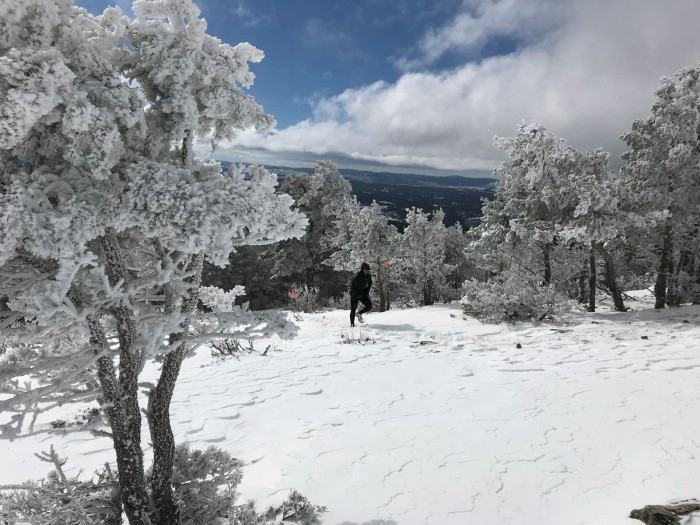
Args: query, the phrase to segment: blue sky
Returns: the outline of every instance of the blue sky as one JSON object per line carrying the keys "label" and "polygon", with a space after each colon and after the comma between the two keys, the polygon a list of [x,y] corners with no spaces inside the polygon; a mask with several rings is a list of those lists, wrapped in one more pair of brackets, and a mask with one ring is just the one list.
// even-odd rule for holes
{"label": "blue sky", "polygon": [[[267,137],[243,132],[235,142],[223,144],[215,156],[227,160],[296,166],[310,166],[315,159],[328,158],[345,167],[432,173],[488,174],[502,159],[491,143],[494,135],[511,135],[521,122],[538,121],[580,149],[606,148],[616,160],[623,148],[617,136],[628,129],[632,119],[647,116],[659,78],[700,61],[700,39],[695,26],[700,17],[700,2],[694,0],[356,0],[202,0],[197,2],[212,34],[232,45],[245,40],[266,52],[264,61],[251,67],[257,78],[250,92],[278,121],[277,131]],[[95,14],[116,3],[128,10],[127,0],[76,0]]]}
{"label": "blue sky", "polygon": [[[311,116],[315,102],[324,97],[334,96],[348,88],[356,88],[380,80],[395,83],[402,71],[393,63],[411,52],[418,38],[430,27],[443,24],[455,11],[461,0],[447,0],[432,3],[421,0],[349,0],[339,1],[317,0],[195,0],[208,24],[208,32],[230,44],[246,41],[263,50],[267,58],[251,67],[258,80],[250,91],[269,113],[274,115],[280,127],[286,127]],[[108,6],[117,4],[130,14],[130,2],[111,0],[76,0],[77,4],[99,14]],[[460,57],[448,56],[442,58],[436,69],[458,65]]]}

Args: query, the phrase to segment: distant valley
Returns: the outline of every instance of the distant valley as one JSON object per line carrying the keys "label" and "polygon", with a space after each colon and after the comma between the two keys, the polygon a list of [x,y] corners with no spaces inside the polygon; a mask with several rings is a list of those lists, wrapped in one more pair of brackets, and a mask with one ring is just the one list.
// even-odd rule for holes
{"label": "distant valley", "polygon": [[[489,178],[470,178],[458,176],[431,176],[416,174],[401,174],[386,172],[376,172],[351,169],[340,169],[341,174],[350,181],[354,193],[361,205],[370,205],[374,199],[381,205],[393,224],[403,229],[407,208],[414,207],[429,211],[442,208],[446,215],[445,222],[450,226],[458,222],[466,229],[478,225],[481,214],[482,198],[492,198],[495,179]],[[313,168],[295,168],[280,166],[265,166],[271,171],[277,173],[280,181],[289,173],[313,173]],[[231,163],[220,161],[226,166]]]}

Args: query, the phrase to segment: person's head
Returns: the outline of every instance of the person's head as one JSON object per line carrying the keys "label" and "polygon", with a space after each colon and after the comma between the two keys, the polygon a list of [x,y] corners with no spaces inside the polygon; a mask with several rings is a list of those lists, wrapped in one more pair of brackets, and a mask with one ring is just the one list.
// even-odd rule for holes
{"label": "person's head", "polygon": [[366,274],[368,274],[370,270],[370,267],[368,263],[364,262],[363,262],[361,266],[361,271]]}

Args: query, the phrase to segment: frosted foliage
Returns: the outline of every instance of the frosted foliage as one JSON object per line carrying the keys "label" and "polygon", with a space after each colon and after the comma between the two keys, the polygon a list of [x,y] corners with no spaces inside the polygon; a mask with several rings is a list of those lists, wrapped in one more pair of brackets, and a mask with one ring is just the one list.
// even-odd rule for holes
{"label": "frosted foliage", "polygon": [[[166,135],[159,137],[151,146],[156,149],[168,149],[170,140],[180,141],[187,136],[188,131],[196,131],[205,134],[212,133],[214,141],[233,138],[236,130],[252,127],[262,131],[269,129],[275,124],[274,119],[265,113],[252,97],[241,91],[253,84],[254,76],[248,67],[248,62],[260,62],[265,54],[246,42],[232,47],[211,36],[206,34],[206,22],[200,18],[200,9],[189,0],[171,0],[167,2],[150,0],[135,0],[133,7],[135,20],[119,19],[123,25],[118,31],[128,48],[125,52],[121,65],[123,74],[128,78],[137,80],[144,95],[149,102],[148,112],[151,118],[163,123]],[[104,25],[118,18],[111,11]]]}
{"label": "frosted foliage", "polygon": [[554,243],[563,241],[590,244],[591,240],[605,241],[618,235],[617,200],[617,185],[607,170],[609,154],[600,150],[581,153],[547,131],[544,127],[531,124],[521,126],[513,138],[496,138],[496,145],[510,156],[495,172],[499,179],[496,185],[494,200],[484,203],[482,223],[473,231],[477,238],[470,246],[470,250],[482,268],[498,272],[514,263],[536,275],[541,275],[542,253]]}
{"label": "frosted foliage", "polygon": [[[75,525],[116,524],[121,523],[121,509],[118,484],[109,470],[98,471],[91,479],[83,480],[78,477],[69,477],[64,474],[62,468],[65,463],[52,451],[57,468],[41,481],[28,481],[13,489],[0,491],[0,518],[4,523],[15,524],[27,523],[33,525],[49,525],[68,524]],[[48,453],[36,454],[41,460],[48,461]]]}
{"label": "frosted foliage", "polygon": [[[271,525],[281,523],[320,524],[320,515],[326,511],[325,507],[314,505],[298,492],[292,490],[287,499],[276,507],[270,507],[264,512],[258,512],[253,501],[237,504],[237,489],[243,478],[242,467],[243,463],[223,450],[212,446],[204,450],[191,450],[186,443],[175,447],[171,484],[179,510],[178,523],[182,525]],[[34,525],[54,525],[63,524],[78,525],[115,524],[122,523],[122,509],[119,499],[118,478],[109,467],[97,472],[88,480],[66,476],[63,471],[64,460],[58,457],[52,450],[50,459],[48,453],[38,455],[40,460],[55,460],[55,470],[42,480],[30,481],[0,492],[0,518],[5,523],[30,523]]]}
{"label": "frosted foliage", "polygon": [[306,221],[301,219],[298,213],[290,209],[293,202],[289,195],[275,195],[276,176],[263,168],[234,166],[226,173],[222,173],[219,163],[198,164],[192,169],[176,169],[168,165],[152,162],[144,162],[128,166],[129,178],[132,182],[124,197],[123,203],[125,211],[118,229],[139,228],[149,232],[169,248],[190,253],[205,252],[212,263],[224,266],[234,246],[248,244],[267,244],[291,237],[303,236]]}
{"label": "frosted foliage", "polygon": [[432,304],[438,297],[440,290],[444,288],[448,275],[456,266],[447,263],[447,229],[444,223],[444,212],[439,210],[429,214],[415,208],[408,210],[406,221],[407,225],[403,233],[400,237],[400,256],[401,262],[399,266],[406,280],[415,285],[417,293],[421,295],[421,299],[424,304]]}
{"label": "frosted foliage", "polygon": [[217,523],[224,524],[228,521],[224,519],[229,513],[235,497],[235,489],[240,484],[242,477],[241,467],[242,463],[221,449],[210,447],[204,451],[190,449],[185,443],[176,448],[172,484],[181,512],[180,521],[181,525],[203,525]]}
{"label": "frosted foliage", "polygon": [[[609,157],[608,153],[597,150],[589,153],[575,153],[578,158],[575,176],[570,179],[570,185],[565,195],[569,196],[570,203],[567,207],[567,213],[562,218],[561,226],[564,231],[560,234],[563,238],[576,240],[581,243],[588,243],[592,240],[603,241],[611,239],[617,236],[619,232],[617,186],[617,182],[606,169]],[[568,211],[573,207],[573,212]]]}
{"label": "frosted foliage", "polygon": [[304,284],[293,284],[292,287],[295,291],[294,297],[290,297],[289,307],[292,311],[309,313],[318,311],[320,309],[319,290],[317,287],[310,287]]}
{"label": "frosted foliage", "polygon": [[530,239],[543,242],[552,241],[555,224],[561,224],[567,213],[567,209],[580,194],[572,183],[579,173],[577,152],[562,140],[554,136],[541,126],[531,124],[520,127],[513,138],[499,138],[495,140],[496,145],[508,154],[510,160],[505,161],[494,173],[499,179],[496,187],[495,198],[500,201],[501,205],[497,212],[499,216],[507,218],[515,234],[526,231]]}
{"label": "frosted foliage", "polygon": [[656,289],[657,305],[676,305],[686,301],[698,302],[700,296],[698,282],[698,217],[700,213],[700,189],[698,165],[700,165],[700,66],[681,69],[675,79],[663,78],[656,92],[656,99],[649,117],[633,122],[630,131],[621,136],[629,148],[622,157],[626,162],[621,172],[619,197],[626,221],[626,236],[638,247],[647,247],[645,256],[655,254],[646,264],[646,270],[657,274]]}
{"label": "frosted foliage", "polygon": [[[192,348],[224,332],[243,338],[279,333],[289,337],[295,330],[284,316],[256,314],[232,307],[236,292],[220,297],[205,290],[202,298],[226,312],[196,313],[202,257],[222,266],[236,246],[266,244],[303,235],[307,220],[292,208],[292,197],[276,193],[277,177],[263,168],[235,166],[225,173],[217,162],[204,163],[192,155],[192,143],[197,133],[230,136],[240,127],[268,128],[273,122],[243,89],[254,81],[247,64],[264,56],[249,43],[231,47],[210,36],[196,6],[189,0],[136,1],[133,21],[114,8],[96,17],[66,1],[31,0],[0,4],[0,298],[7,297],[10,310],[0,313],[0,339],[14,344],[53,341],[56,354],[49,363],[39,354],[24,354],[18,366],[0,371],[0,383],[7,386],[16,375],[32,378],[29,390],[3,389],[2,408],[7,410],[41,400],[65,401],[88,397],[84,376],[101,356],[115,357],[123,348],[105,343],[121,329],[120,340],[142,362],[155,354],[169,352],[168,334]],[[50,374],[63,374],[63,380],[47,383]]]}
{"label": "frosted foliage", "polygon": [[333,240],[337,235],[338,228],[337,220],[344,215],[346,208],[352,203],[351,186],[331,161],[316,161],[314,174],[293,173],[286,176],[279,190],[293,198],[297,209],[308,217],[309,223],[305,234],[301,239],[288,241],[280,245],[273,255],[275,275],[286,276],[301,273],[310,275],[323,270],[322,265],[334,251]]}
{"label": "frosted foliage", "polygon": [[570,307],[566,299],[555,291],[554,287],[540,286],[521,271],[507,270],[486,283],[473,280],[465,281],[464,286],[464,295],[462,302],[465,313],[482,320],[491,322],[514,321],[520,319],[532,319],[536,321],[551,320],[558,320]]}
{"label": "frosted foliage", "polygon": [[676,79],[663,78],[656,92],[657,99],[648,118],[633,122],[630,131],[621,136],[630,149],[622,156],[626,163],[621,173],[620,197],[624,208],[636,226],[643,228],[654,227],[670,218],[675,227],[682,226],[685,221],[693,222],[700,211],[700,189],[697,167],[700,160],[699,150],[700,142],[700,66],[681,70]]}
{"label": "frosted foliage", "polygon": [[397,229],[389,223],[379,204],[375,201],[369,207],[362,207],[355,201],[350,204],[337,222],[338,234],[331,242],[336,251],[327,261],[335,270],[357,271],[363,262],[383,262],[389,259],[395,259],[398,255],[398,247],[399,235]]}
{"label": "frosted foliage", "polygon": [[20,144],[31,128],[70,95],[71,86],[75,76],[63,62],[59,52],[52,50],[36,50],[32,49],[22,50],[12,49],[8,56],[0,57],[0,84],[3,94],[0,109],[0,147],[9,148]]}
{"label": "frosted foliage", "polygon": [[235,302],[238,297],[245,295],[245,288],[242,286],[237,286],[228,292],[216,287],[210,286],[205,287],[200,287],[199,292],[199,297],[203,304],[217,311],[226,312],[230,312],[234,310],[235,306]]}
{"label": "frosted foliage", "polygon": [[[59,12],[73,4],[71,0],[27,0],[20,2],[4,1],[0,3],[0,52],[5,53],[12,47],[21,47],[25,45],[40,47],[45,47],[51,44],[51,34],[53,29],[60,24],[60,17]],[[24,33],[26,29],[32,30],[30,34]]]}

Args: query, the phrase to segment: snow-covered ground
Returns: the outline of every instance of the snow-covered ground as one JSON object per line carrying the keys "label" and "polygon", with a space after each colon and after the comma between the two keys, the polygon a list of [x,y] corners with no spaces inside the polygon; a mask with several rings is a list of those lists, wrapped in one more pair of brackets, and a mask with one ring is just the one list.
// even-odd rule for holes
{"label": "snow-covered ground", "polygon": [[[275,343],[279,350],[220,363],[203,351],[186,363],[173,403],[173,424],[177,439],[201,448],[215,444],[247,462],[241,494],[263,504],[279,502],[291,488],[297,488],[313,502],[328,506],[325,525],[512,524],[554,525],[640,523],[627,518],[630,509],[679,498],[700,496],[700,417],[700,306],[658,312],[651,309],[623,313],[576,314],[569,325],[490,325],[463,318],[458,304],[370,314],[365,325],[349,330],[347,310],[302,316],[300,335],[295,340]],[[53,444],[74,469],[93,470],[112,457],[109,439],[82,434],[39,436],[0,444],[0,485],[46,474],[49,466],[31,455]],[[634,309],[649,306],[645,300],[629,303]]]}

